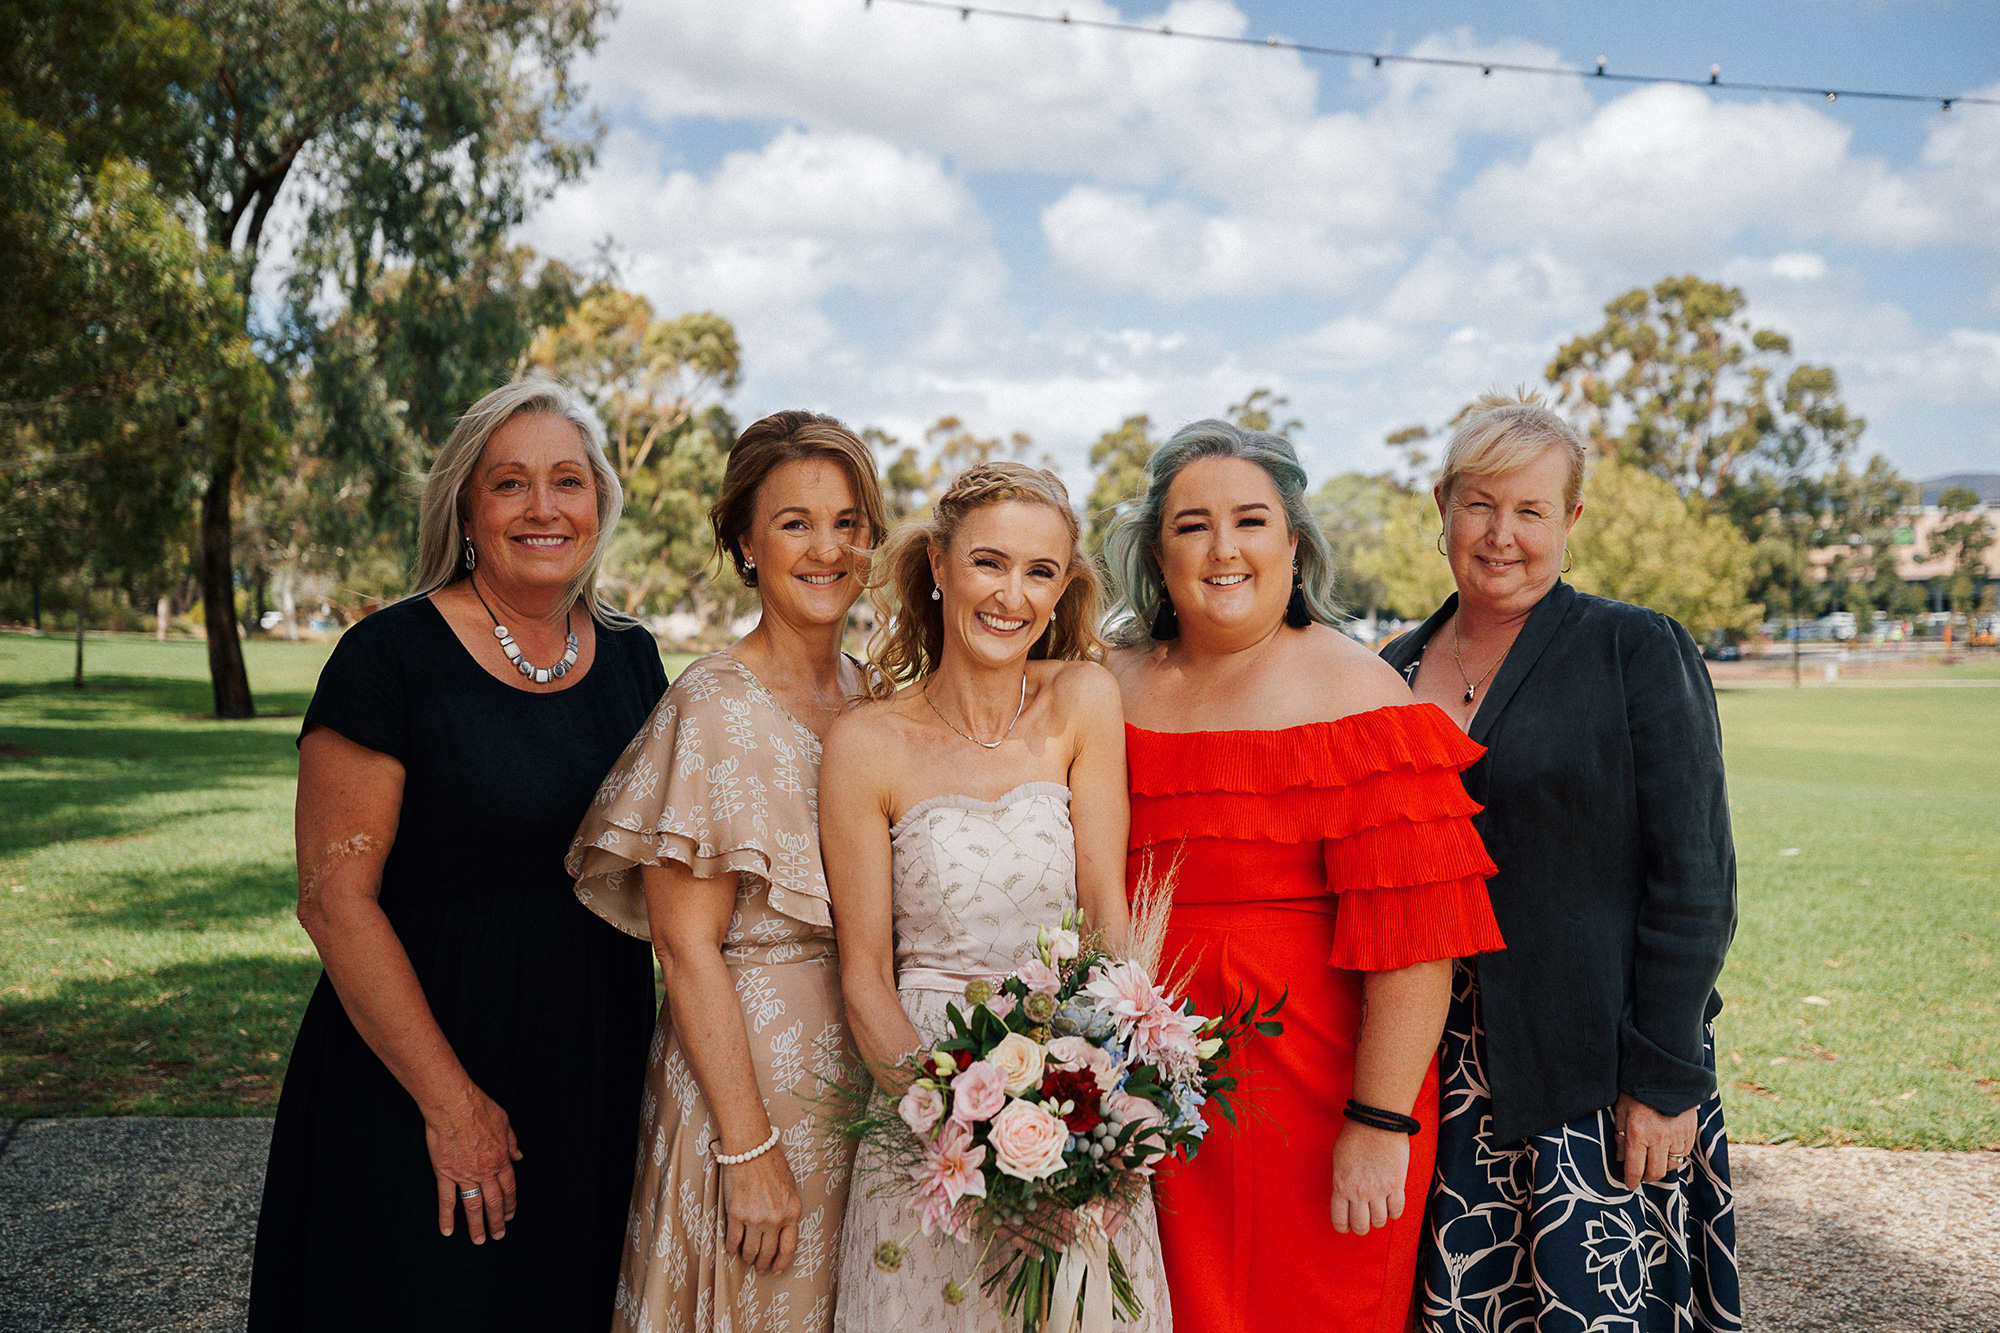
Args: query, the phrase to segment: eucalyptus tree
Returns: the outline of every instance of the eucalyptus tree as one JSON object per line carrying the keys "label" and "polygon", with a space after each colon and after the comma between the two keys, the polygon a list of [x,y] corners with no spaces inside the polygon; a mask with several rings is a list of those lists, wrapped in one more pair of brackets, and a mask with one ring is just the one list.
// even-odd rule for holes
{"label": "eucalyptus tree", "polygon": [[[540,193],[578,175],[591,160],[598,128],[583,112],[573,62],[595,45],[608,5],[595,0],[161,0],[161,12],[196,26],[211,52],[200,79],[187,88],[181,148],[186,190],[209,245],[226,257],[249,329],[259,281],[281,205],[296,217],[286,278],[291,325],[281,338],[269,327],[259,345],[274,379],[292,354],[310,363],[328,310],[369,314],[384,274],[401,266],[417,280],[454,281],[496,248]],[[217,715],[243,718],[254,711],[235,631],[232,503],[239,483],[274,462],[273,395],[262,406],[245,400],[216,402],[202,430],[200,540],[210,668]],[[335,416],[365,433],[369,414],[394,408],[367,391],[331,395]]]}
{"label": "eucalyptus tree", "polygon": [[183,123],[177,89],[198,77],[209,52],[194,24],[165,15],[147,0],[11,0],[0,4],[0,254],[0,503],[0,571],[41,582],[56,575],[74,578],[79,636],[77,680],[82,683],[82,633],[92,581],[153,582],[191,500],[185,457],[198,447],[213,408],[256,409],[264,381],[242,328],[238,291],[174,206],[182,179],[178,149]]}

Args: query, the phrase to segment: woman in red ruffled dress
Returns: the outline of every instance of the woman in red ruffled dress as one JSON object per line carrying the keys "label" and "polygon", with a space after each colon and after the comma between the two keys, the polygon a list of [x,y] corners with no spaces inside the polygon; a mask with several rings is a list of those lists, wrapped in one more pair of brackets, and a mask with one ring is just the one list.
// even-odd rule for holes
{"label": "woman in red ruffled dress", "polygon": [[1284,439],[1210,420],[1183,428],[1154,454],[1146,488],[1106,545],[1131,617],[1111,665],[1123,688],[1132,797],[1129,884],[1175,875],[1164,960],[1188,972],[1196,1010],[1218,1013],[1239,996],[1288,994],[1282,1039],[1248,1043],[1240,1076],[1247,1113],[1238,1127],[1216,1122],[1194,1163],[1162,1171],[1158,1184],[1162,1249],[1179,1333],[1295,1330],[1399,1333],[1406,1327],[1438,1119],[1436,1053],[1449,999],[1452,958],[1504,947],[1486,895],[1489,862],[1458,774],[1484,753],[1437,707],[1417,703],[1395,671],[1332,627],[1330,550],[1305,505],[1306,475]]}

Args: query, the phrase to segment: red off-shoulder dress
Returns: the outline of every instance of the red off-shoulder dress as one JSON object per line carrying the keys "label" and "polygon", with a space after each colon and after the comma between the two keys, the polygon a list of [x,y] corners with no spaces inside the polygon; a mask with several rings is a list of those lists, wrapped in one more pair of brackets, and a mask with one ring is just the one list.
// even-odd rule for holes
{"label": "red off-shoulder dress", "polygon": [[1504,948],[1484,884],[1495,869],[1469,819],[1477,810],[1457,776],[1483,753],[1439,708],[1412,704],[1275,731],[1160,733],[1127,726],[1133,809],[1127,886],[1179,862],[1164,959],[1193,971],[1189,989],[1198,1012],[1212,1013],[1253,991],[1269,1002],[1288,989],[1282,1038],[1251,1040],[1241,1051],[1239,1128],[1217,1118],[1194,1163],[1162,1170],[1159,1179],[1160,1231],[1176,1326],[1182,1333],[1403,1332],[1437,1140],[1438,1096],[1434,1061],[1412,1112],[1424,1128],[1412,1141],[1403,1217],[1364,1236],[1336,1234],[1330,1223],[1332,1152],[1352,1085],[1365,973]]}

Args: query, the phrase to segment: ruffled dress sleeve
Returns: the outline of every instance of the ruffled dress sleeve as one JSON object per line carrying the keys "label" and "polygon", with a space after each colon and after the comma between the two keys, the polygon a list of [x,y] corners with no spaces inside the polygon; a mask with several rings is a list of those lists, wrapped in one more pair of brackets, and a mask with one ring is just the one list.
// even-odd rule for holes
{"label": "ruffled dress sleeve", "polygon": [[1346,718],[1328,748],[1332,768],[1344,777],[1343,818],[1330,823],[1324,843],[1328,887],[1341,896],[1331,966],[1366,971],[1390,971],[1423,962],[1505,949],[1485,883],[1497,870],[1470,818],[1482,808],[1467,795],[1459,776],[1486,752],[1432,704],[1380,709]]}
{"label": "ruffled dress sleeve", "polygon": [[817,834],[817,782],[821,753],[818,738],[791,718],[748,671],[727,654],[715,654],[694,662],[680,675],[605,779],[580,825],[565,862],[580,901],[629,935],[651,938],[639,866],[678,863],[703,879],[732,873],[766,885],[772,909],[817,930],[831,931],[831,910]]}
{"label": "ruffled dress sleeve", "polygon": [[1496,871],[1470,818],[1482,808],[1468,796],[1458,775],[1485,754],[1439,708],[1423,704],[1382,708],[1332,721],[1279,730],[1183,734],[1128,731],[1133,789],[1131,846],[1136,849],[1201,838],[1295,846],[1321,843],[1326,890],[1339,895],[1331,966],[1376,972],[1505,948],[1487,896],[1486,881]]}

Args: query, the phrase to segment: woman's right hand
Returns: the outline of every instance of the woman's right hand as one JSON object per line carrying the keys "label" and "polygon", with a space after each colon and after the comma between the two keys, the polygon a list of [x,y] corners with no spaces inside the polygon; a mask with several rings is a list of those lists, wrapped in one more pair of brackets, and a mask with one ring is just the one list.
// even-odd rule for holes
{"label": "woman's right hand", "polygon": [[[513,1163],[523,1158],[505,1111],[475,1086],[471,1085],[463,1104],[448,1115],[426,1116],[424,1133],[438,1188],[438,1223],[442,1235],[453,1234],[455,1212],[462,1202],[472,1243],[482,1245],[489,1234],[499,1240],[516,1211],[516,1184]],[[479,1188],[477,1198],[462,1200],[460,1190]]]}
{"label": "woman's right hand", "polygon": [[795,1253],[802,1207],[797,1185],[781,1146],[774,1147],[748,1162],[722,1166],[721,1192],[725,1223],[724,1253],[736,1255],[746,1264],[763,1273],[778,1273],[788,1268]]}

